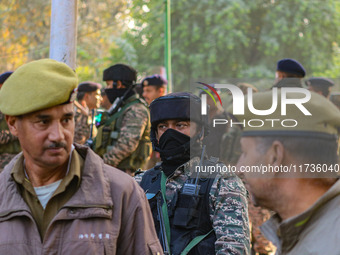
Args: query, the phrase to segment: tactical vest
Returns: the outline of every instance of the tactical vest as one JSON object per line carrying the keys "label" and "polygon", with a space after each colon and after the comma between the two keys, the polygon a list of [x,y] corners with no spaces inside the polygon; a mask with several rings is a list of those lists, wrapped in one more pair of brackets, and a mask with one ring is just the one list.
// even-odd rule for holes
{"label": "tactical vest", "polygon": [[[13,141],[8,142],[10,143],[0,145],[0,154],[6,153],[11,154],[19,154],[17,153],[21,152],[21,147],[19,142],[17,139]],[[1,113],[0,114],[0,130],[9,130],[8,127],[7,123],[5,119],[5,115]]]}
{"label": "tactical vest", "polygon": [[118,166],[114,166],[119,169],[124,170],[136,170],[143,167],[150,155],[152,150],[152,145],[150,139],[150,115],[146,103],[136,96],[131,96],[127,101],[120,110],[111,116],[102,117],[101,124],[98,128],[93,150],[101,157],[107,152],[113,148],[120,137],[120,130],[121,130],[124,113],[128,108],[134,104],[138,103],[143,105],[147,109],[148,117],[147,125],[145,129],[139,142],[138,146],[135,151],[133,151],[131,155],[121,161]]}
{"label": "tactical vest", "polygon": [[[170,228],[170,250],[172,255],[179,255],[185,248],[195,237],[207,234],[212,230],[212,225],[210,220],[209,193],[215,178],[201,178],[199,181],[200,189],[198,195],[189,195],[183,194],[183,187],[176,193],[173,200],[167,205]],[[143,177],[140,186],[148,193],[156,194],[161,191],[161,171],[158,165],[156,167],[146,172]],[[188,254],[193,255],[215,255],[215,246],[216,236],[213,230],[212,232],[190,250]],[[157,211],[157,203],[155,199],[149,199],[149,201],[157,233],[161,241],[160,225],[159,218]],[[188,181],[193,180],[189,178]]]}

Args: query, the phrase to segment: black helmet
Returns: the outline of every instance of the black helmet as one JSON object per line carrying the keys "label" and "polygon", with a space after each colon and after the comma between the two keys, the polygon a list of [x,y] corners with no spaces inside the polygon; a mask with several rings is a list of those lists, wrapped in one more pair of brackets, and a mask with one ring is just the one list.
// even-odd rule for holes
{"label": "black helmet", "polygon": [[116,64],[104,70],[103,75],[103,81],[107,81],[109,80],[116,81],[120,80],[123,84],[127,85],[131,85],[136,81],[137,77],[137,71],[133,68],[127,65],[123,64]]}
{"label": "black helmet", "polygon": [[195,122],[202,128],[201,133],[197,136],[201,137],[202,135],[206,136],[208,133],[208,126],[207,115],[201,115],[201,99],[193,94],[186,92],[176,92],[158,98],[153,101],[150,105],[151,129],[151,140],[154,148],[157,152],[158,142],[156,138],[157,125],[162,121],[166,120],[175,119],[190,120]]}
{"label": "black helmet", "polygon": [[156,99],[150,104],[150,108],[151,124],[153,128],[156,128],[157,124],[163,120],[178,119],[194,121],[202,126],[206,126],[205,116],[201,116],[201,99],[193,94],[186,92],[176,92],[160,97]]}

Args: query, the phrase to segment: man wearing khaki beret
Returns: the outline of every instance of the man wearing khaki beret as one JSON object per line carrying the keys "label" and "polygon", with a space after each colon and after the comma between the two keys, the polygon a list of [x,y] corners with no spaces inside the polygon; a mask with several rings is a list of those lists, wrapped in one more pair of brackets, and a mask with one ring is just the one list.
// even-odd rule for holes
{"label": "man wearing khaki beret", "polygon": [[[339,169],[337,152],[338,144],[338,133],[340,125],[340,111],[330,102],[325,98],[315,93],[306,90],[284,93],[279,89],[278,94],[278,101],[276,109],[269,112],[265,115],[256,115],[254,110],[245,110],[244,114],[236,117],[245,124],[241,141],[242,154],[237,164],[238,171],[245,172],[247,187],[255,204],[268,208],[276,212],[271,219],[262,225],[261,229],[265,236],[277,246],[277,254],[299,255],[304,254],[322,254],[333,255],[340,254],[339,238],[340,230],[340,183],[338,179]],[[272,91],[254,94],[252,102],[255,109],[269,109],[274,105]]]}
{"label": "man wearing khaki beret", "polygon": [[74,128],[74,92],[78,82],[75,72],[65,64],[49,59],[43,59],[26,64],[17,69],[4,84],[0,92],[0,109],[5,115],[10,131],[19,139],[23,152],[17,155],[5,168],[0,177],[0,254],[144,254],[156,254],[161,248],[153,227],[153,222],[145,196],[134,180],[120,171],[103,163],[101,159],[88,148],[73,144]]}

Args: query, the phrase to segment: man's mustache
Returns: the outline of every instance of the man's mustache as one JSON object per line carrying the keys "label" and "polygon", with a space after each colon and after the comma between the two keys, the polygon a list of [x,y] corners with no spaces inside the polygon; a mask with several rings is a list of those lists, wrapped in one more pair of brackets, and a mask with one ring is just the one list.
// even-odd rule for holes
{"label": "man's mustache", "polygon": [[45,147],[45,149],[58,148],[62,148],[66,149],[67,146],[66,143],[62,142],[54,142]]}

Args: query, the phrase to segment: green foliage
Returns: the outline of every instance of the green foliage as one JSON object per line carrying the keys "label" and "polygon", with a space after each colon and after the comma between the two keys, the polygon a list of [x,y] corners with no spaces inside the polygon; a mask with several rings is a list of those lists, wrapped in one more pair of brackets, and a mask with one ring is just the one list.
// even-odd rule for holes
{"label": "green foliage", "polygon": [[[277,60],[289,57],[296,59],[303,63],[309,76],[319,73],[331,72],[333,76],[340,76],[337,63],[336,53],[332,45],[339,40],[340,21],[339,2],[332,0],[318,1],[288,0],[254,0],[250,1],[244,0],[177,0],[172,2],[172,52],[173,78],[176,90],[180,90],[194,80],[202,78],[241,78],[262,77],[273,78]],[[132,42],[138,57],[138,69],[144,70],[152,65],[159,65],[163,64],[164,1],[134,0],[131,15],[136,25],[135,29],[129,32],[128,39]]]}
{"label": "green foliage", "polygon": [[104,60],[108,60],[111,63],[127,63],[132,66],[136,66],[137,64],[137,57],[136,52],[132,45],[125,39],[121,38],[116,38],[113,43],[112,43],[110,48],[109,51],[110,52],[109,57],[105,57]]}
{"label": "green foliage", "polygon": [[88,66],[80,66],[76,68],[76,70],[79,80],[79,82],[89,81],[93,80],[94,75],[95,76],[93,67]]}
{"label": "green foliage", "polygon": [[[262,89],[270,86],[257,81],[262,78],[273,79],[277,60],[288,57],[294,58],[303,63],[307,71],[307,76],[327,76],[334,79],[340,77],[340,1],[334,0],[312,1],[296,0],[171,0],[172,59],[173,79],[175,91],[187,89],[190,83],[206,79],[213,79],[220,82],[226,81],[255,79]],[[147,0],[124,1],[120,0],[78,0],[78,11],[77,71],[81,80],[91,80],[102,83],[102,71],[112,64],[123,62],[134,66],[142,75],[152,73],[156,66],[164,66],[164,19],[165,1]],[[25,62],[49,56],[49,34],[51,1],[37,0],[0,0],[0,55],[2,59],[0,71],[13,70]]]}

